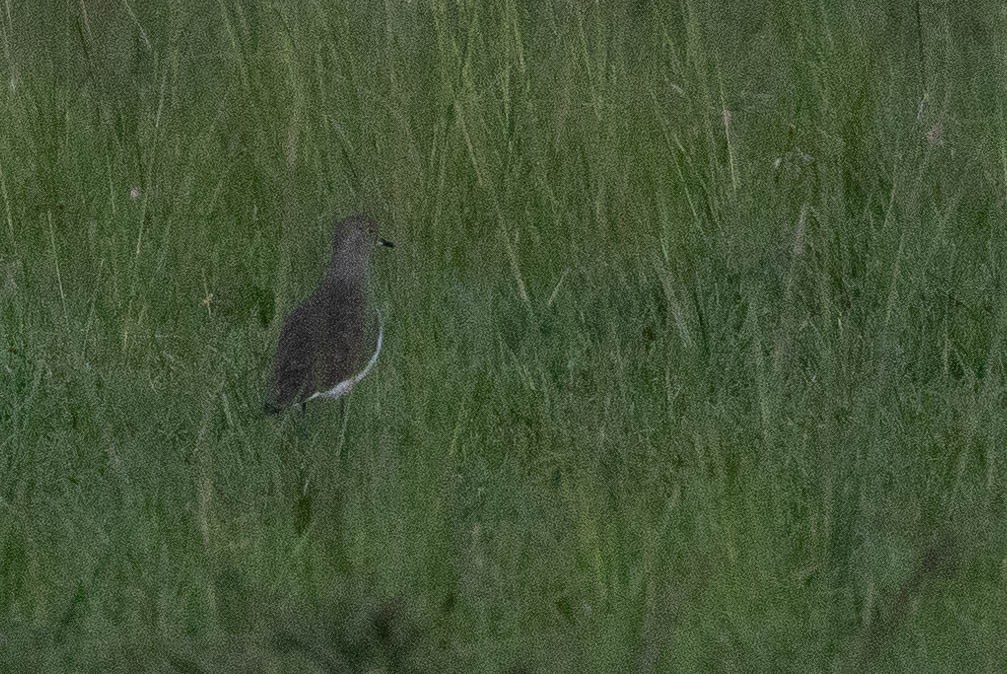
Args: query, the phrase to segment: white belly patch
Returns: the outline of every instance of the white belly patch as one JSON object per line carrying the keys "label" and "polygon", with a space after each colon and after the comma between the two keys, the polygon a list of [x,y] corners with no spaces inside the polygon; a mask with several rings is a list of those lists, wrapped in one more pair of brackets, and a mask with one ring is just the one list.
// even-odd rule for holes
{"label": "white belly patch", "polygon": [[375,351],[364,368],[348,379],[340,382],[332,388],[328,390],[314,393],[304,401],[306,402],[316,398],[329,398],[336,399],[347,393],[354,385],[363,379],[374,366],[378,358],[382,347],[383,329],[383,323],[381,314],[379,310],[375,309],[378,319],[378,332]]}

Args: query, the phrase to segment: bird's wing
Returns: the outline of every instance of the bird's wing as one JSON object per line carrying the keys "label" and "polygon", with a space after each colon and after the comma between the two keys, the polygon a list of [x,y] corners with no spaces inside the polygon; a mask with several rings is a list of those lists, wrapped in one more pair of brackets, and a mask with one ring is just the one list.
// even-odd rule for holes
{"label": "bird's wing", "polygon": [[312,371],[316,355],[315,340],[316,326],[308,306],[303,304],[286,317],[278,343],[272,380],[265,402],[265,410],[270,413],[276,413],[311,393],[312,379]]}

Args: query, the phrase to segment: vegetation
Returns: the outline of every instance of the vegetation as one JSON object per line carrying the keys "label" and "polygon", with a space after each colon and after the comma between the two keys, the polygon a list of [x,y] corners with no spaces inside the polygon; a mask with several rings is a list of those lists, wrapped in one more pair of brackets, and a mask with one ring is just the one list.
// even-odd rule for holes
{"label": "vegetation", "polygon": [[[64,3],[4,3],[0,143],[0,661],[3,671],[562,671],[1001,670],[1007,665],[1007,488],[1005,359],[1007,240],[1007,22],[994,3],[781,2],[324,2]],[[323,265],[333,216],[370,212],[398,247],[374,255],[373,293],[387,320],[383,359],[345,404],[313,404],[278,421],[260,414],[265,377],[282,315],[312,287]]]}

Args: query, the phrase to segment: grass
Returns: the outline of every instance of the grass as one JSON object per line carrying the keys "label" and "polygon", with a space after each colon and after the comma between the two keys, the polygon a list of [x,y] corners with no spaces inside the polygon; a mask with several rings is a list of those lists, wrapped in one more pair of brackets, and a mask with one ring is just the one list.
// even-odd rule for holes
{"label": "grass", "polygon": [[[187,6],[48,2],[40,11],[5,3],[2,15],[4,102],[0,112],[0,661],[5,671],[442,671],[1003,670],[1007,465],[1004,374],[1007,130],[1003,108],[1005,23],[994,6],[957,9],[938,3],[572,3],[259,3],[228,0]],[[276,421],[259,413],[268,362],[282,317],[319,275],[333,214],[371,212],[398,247],[374,256],[373,288],[389,324],[383,359],[345,407],[318,405]]]}

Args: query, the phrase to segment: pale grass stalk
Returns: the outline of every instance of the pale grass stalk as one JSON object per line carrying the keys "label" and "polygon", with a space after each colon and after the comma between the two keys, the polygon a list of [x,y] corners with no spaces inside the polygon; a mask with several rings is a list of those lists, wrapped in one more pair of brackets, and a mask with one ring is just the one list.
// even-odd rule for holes
{"label": "pale grass stalk", "polygon": [[64,319],[68,332],[69,330],[69,323],[64,288],[62,283],[61,274],[53,227],[51,210],[47,215],[50,232],[50,236],[56,274],[60,296]]}

